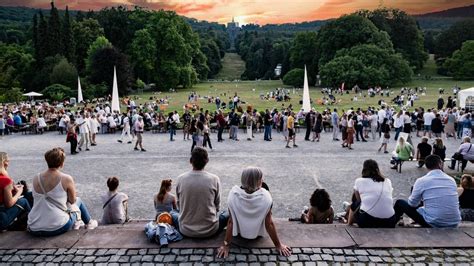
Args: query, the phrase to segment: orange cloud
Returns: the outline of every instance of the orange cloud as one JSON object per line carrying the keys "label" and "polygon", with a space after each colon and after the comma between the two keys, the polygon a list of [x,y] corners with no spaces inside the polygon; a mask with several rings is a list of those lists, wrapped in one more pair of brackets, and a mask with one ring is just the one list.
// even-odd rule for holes
{"label": "orange cloud", "polygon": [[[229,21],[234,17],[241,23],[258,23],[258,24],[299,22],[339,17],[344,14],[348,14],[360,9],[373,9],[378,7],[380,2],[387,7],[401,8],[411,14],[425,13],[472,4],[472,0],[346,0],[263,0],[54,0],[59,9],[69,5],[69,9],[90,10],[98,10],[105,7],[121,5],[132,6],[136,5],[155,10],[174,10],[179,14],[198,19],[224,23]],[[0,0],[0,5],[7,6],[25,6],[37,8],[49,8],[51,0]]]}

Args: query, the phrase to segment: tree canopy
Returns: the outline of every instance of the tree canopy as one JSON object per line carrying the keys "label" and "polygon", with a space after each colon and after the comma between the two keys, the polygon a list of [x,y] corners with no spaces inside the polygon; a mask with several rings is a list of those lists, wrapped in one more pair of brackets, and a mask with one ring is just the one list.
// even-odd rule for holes
{"label": "tree canopy", "polygon": [[454,52],[452,57],[447,59],[445,63],[445,67],[448,71],[449,74],[453,75],[454,78],[464,80],[470,80],[474,79],[474,40],[464,42],[461,49]]}

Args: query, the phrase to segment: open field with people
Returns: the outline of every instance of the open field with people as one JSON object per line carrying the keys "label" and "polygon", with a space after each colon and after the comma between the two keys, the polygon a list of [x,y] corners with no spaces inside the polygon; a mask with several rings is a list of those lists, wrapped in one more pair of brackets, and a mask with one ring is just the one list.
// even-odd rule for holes
{"label": "open field with people", "polygon": [[[155,101],[149,99],[154,97],[158,100],[161,98],[167,98],[170,104],[162,106],[168,111],[173,111],[184,112],[183,106],[188,103],[188,96],[194,92],[200,96],[197,105],[205,110],[215,111],[216,107],[214,103],[208,103],[208,97],[219,97],[228,104],[230,100],[236,93],[244,103],[244,111],[246,105],[250,105],[254,108],[260,111],[276,108],[279,110],[286,108],[291,104],[294,110],[300,110],[303,91],[302,88],[293,89],[292,87],[284,85],[280,80],[261,80],[257,81],[221,82],[205,82],[197,84],[192,89],[179,89],[175,92],[146,93],[132,95],[132,97],[138,97],[137,103],[142,104]],[[321,92],[322,88],[316,87],[310,87],[310,96],[312,101],[312,105],[316,110],[321,111],[327,108],[335,108],[347,110],[351,107],[365,109],[370,106],[378,106],[378,101],[382,99],[389,105],[397,106],[390,101],[400,92],[401,87],[413,88],[418,87],[422,88],[426,87],[426,95],[419,94],[419,100],[415,101],[414,107],[436,107],[436,103],[439,96],[439,88],[444,88],[444,96],[445,102],[448,96],[453,96],[452,87],[458,86],[462,89],[474,87],[474,81],[458,81],[450,79],[434,79],[430,80],[416,79],[411,82],[403,86],[397,86],[390,89],[391,93],[390,96],[382,96],[367,97],[367,90],[363,90],[361,98],[358,94],[357,101],[353,101],[355,94],[349,90],[350,94],[335,95],[337,103],[329,105],[318,104],[318,100],[328,96]],[[265,96],[278,88],[284,88],[289,89],[291,100],[286,102],[282,101],[278,102],[274,99],[262,99],[261,96]]]}

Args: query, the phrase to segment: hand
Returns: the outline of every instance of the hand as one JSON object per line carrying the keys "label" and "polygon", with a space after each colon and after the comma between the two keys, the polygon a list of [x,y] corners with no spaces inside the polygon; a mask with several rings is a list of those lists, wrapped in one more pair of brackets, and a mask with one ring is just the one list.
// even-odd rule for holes
{"label": "hand", "polygon": [[17,194],[21,195],[23,192],[24,186],[20,184],[18,184],[14,186],[15,195],[16,194]]}
{"label": "hand", "polygon": [[229,254],[229,246],[222,246],[218,249],[217,256],[219,258],[227,258]]}
{"label": "hand", "polygon": [[291,256],[291,248],[285,245],[281,244],[280,246],[276,247],[276,248],[280,255],[287,257]]}

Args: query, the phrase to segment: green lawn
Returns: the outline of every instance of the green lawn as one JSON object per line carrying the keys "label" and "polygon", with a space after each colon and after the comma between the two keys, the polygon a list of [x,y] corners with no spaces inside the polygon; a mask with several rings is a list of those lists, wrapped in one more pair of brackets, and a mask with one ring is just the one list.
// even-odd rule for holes
{"label": "green lawn", "polygon": [[[302,106],[298,103],[302,98],[302,90],[296,90],[294,95],[291,88],[291,96],[292,98],[290,102],[277,102],[274,100],[261,100],[259,96],[279,87],[282,88],[287,86],[283,85],[281,81],[244,81],[240,82],[206,82],[195,85],[192,89],[180,90],[175,93],[163,93],[156,95],[149,93],[140,94],[138,102],[141,103],[147,102],[152,95],[161,98],[168,96],[170,103],[166,111],[177,110],[182,113],[183,107],[187,102],[188,96],[190,92],[194,91],[202,97],[197,104],[203,108],[212,111],[216,109],[214,104],[209,104],[204,97],[214,97],[218,96],[223,100],[229,101],[229,97],[233,96],[235,92],[240,96],[241,100],[251,105],[258,110],[263,110],[267,108],[276,108],[286,107],[291,103],[296,111]],[[455,85],[465,88],[474,87],[474,81],[456,81],[444,79],[442,80],[415,80],[405,86],[414,88],[416,86],[428,88],[426,96],[420,96],[420,100],[415,102],[415,106],[432,107],[436,107],[436,101],[438,97],[438,88],[445,88],[445,99],[452,94],[451,88]],[[352,107],[365,109],[369,106],[377,106],[377,101],[382,98],[378,96],[372,98],[366,97],[359,98],[357,102],[350,101],[354,95],[352,94],[335,97],[342,102],[332,106],[337,108],[346,110]],[[310,95],[313,102],[312,106],[319,110],[323,110],[327,106],[320,105],[316,105],[317,100],[323,97],[321,89],[312,87],[310,90]],[[398,86],[392,89],[394,93],[398,93],[402,86]],[[383,98],[388,103],[395,95]]]}
{"label": "green lawn", "polygon": [[217,80],[227,80],[231,81],[234,80],[238,80],[240,79],[241,75],[245,70],[245,62],[241,59],[239,55],[235,53],[226,53],[223,59],[222,60],[223,67],[220,72],[216,77]]}

